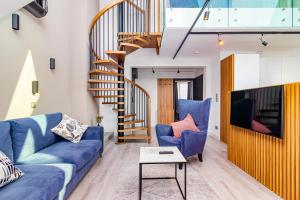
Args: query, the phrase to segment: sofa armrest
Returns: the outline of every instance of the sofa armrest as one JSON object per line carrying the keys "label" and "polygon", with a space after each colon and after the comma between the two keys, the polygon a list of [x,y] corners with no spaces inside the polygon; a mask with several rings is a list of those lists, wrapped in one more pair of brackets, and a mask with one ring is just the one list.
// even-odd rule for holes
{"label": "sofa armrest", "polygon": [[101,140],[103,143],[104,135],[104,128],[102,127],[94,126],[90,126],[92,127],[88,127],[88,128],[84,134],[83,135],[82,139],[85,140]]}
{"label": "sofa armrest", "polygon": [[181,148],[182,148],[181,150],[184,156],[186,157],[198,154],[202,154],[206,140],[207,136],[207,131],[202,131],[198,132],[192,131],[183,131],[182,134],[181,142],[182,142]]}

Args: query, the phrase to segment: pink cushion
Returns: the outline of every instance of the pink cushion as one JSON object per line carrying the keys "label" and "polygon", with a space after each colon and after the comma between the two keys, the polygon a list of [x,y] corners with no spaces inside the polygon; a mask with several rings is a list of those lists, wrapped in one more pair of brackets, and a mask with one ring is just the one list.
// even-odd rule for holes
{"label": "pink cushion", "polygon": [[174,135],[176,138],[180,138],[183,131],[187,130],[199,132],[200,131],[196,126],[194,121],[191,115],[189,113],[185,118],[184,120],[172,123],[171,122],[171,126],[173,130]]}

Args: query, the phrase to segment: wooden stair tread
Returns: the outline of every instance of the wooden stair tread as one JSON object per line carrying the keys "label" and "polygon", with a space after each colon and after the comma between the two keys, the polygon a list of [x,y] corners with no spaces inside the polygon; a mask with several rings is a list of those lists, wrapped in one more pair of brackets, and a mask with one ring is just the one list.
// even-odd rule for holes
{"label": "wooden stair tread", "polygon": [[127,135],[120,137],[118,137],[118,139],[125,140],[134,140],[139,139],[143,140],[143,139],[147,140],[152,138],[151,137],[147,135],[143,134],[129,134],[131,135]]}
{"label": "wooden stair tread", "polygon": [[128,121],[124,121],[123,123],[118,123],[118,125],[129,125],[133,124],[142,123],[145,121],[143,120],[132,120]]}
{"label": "wooden stair tread", "polygon": [[141,37],[143,36],[128,36],[130,37],[121,38],[117,41],[122,42],[126,42],[130,43],[132,41],[136,44],[144,47],[145,46],[149,45],[149,42],[145,39]]}
{"label": "wooden stair tread", "polygon": [[127,115],[117,117],[120,118],[126,118],[135,117],[137,115],[135,114],[129,114]]}
{"label": "wooden stair tread", "polygon": [[119,105],[123,105],[126,103],[124,102],[102,102],[102,104],[106,104],[111,105],[109,104],[114,105],[115,104]]}
{"label": "wooden stair tread", "polygon": [[99,95],[95,96],[92,97],[96,98],[121,98],[126,96],[124,95]]}
{"label": "wooden stair tread", "polygon": [[109,83],[113,84],[124,83],[124,81],[120,81],[108,80],[103,80],[89,79],[89,81],[87,82],[92,83]]}
{"label": "wooden stair tread", "polygon": [[95,70],[90,70],[90,72],[88,73],[93,74],[103,74],[113,76],[124,76],[124,74],[120,74],[115,72],[105,71],[106,70],[93,69]]}
{"label": "wooden stair tread", "polygon": [[126,51],[105,51],[106,54],[116,62],[121,61],[119,62],[124,62],[125,60],[126,55]]}
{"label": "wooden stair tread", "polygon": [[142,127],[132,127],[130,128],[124,128],[124,130],[117,130],[120,132],[124,132],[135,131],[139,131],[148,130],[148,128]]}
{"label": "wooden stair tread", "polygon": [[112,60],[97,60],[92,63],[97,64],[102,66],[109,67],[110,67],[118,69],[123,69],[125,68],[119,65],[119,64]]}
{"label": "wooden stair tread", "polygon": [[124,42],[120,44],[120,49],[124,51],[126,51],[127,55],[141,48],[141,46],[134,44],[130,43],[126,43]]}
{"label": "wooden stair tread", "polygon": [[126,89],[124,88],[89,88],[88,91],[123,91]]}

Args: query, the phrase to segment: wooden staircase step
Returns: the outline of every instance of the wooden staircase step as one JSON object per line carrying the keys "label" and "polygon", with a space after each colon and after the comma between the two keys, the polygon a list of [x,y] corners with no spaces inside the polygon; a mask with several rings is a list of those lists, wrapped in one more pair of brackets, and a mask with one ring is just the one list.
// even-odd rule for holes
{"label": "wooden staircase step", "polygon": [[92,97],[96,98],[122,98],[126,96],[124,95],[99,95],[95,96]]}
{"label": "wooden staircase step", "polygon": [[[123,140],[150,140],[151,138],[152,137],[142,134],[129,134],[131,135],[127,135],[120,137],[118,137],[118,139]],[[147,131],[147,128],[146,129]]]}
{"label": "wooden staircase step", "polygon": [[141,46],[135,44],[129,43],[124,43],[124,42],[120,44],[120,48],[122,51],[126,51],[127,55],[141,48]]}
{"label": "wooden staircase step", "polygon": [[123,91],[126,89],[124,88],[89,88],[88,91]]}
{"label": "wooden staircase step", "polygon": [[111,76],[122,76],[123,78],[124,74],[122,74],[114,72],[107,71],[103,70],[95,69],[93,70],[92,70],[89,72],[91,75],[96,74],[103,74]]}
{"label": "wooden staircase step", "polygon": [[102,104],[111,105],[116,105],[114,104],[119,105],[123,105],[126,103],[124,102],[102,102]]}
{"label": "wooden staircase step", "polygon": [[116,62],[124,62],[125,60],[126,55],[126,51],[105,51],[106,54]]}
{"label": "wooden staircase step", "polygon": [[131,128],[124,128],[124,130],[118,130],[118,132],[123,132],[138,131],[143,131],[148,130],[148,128],[142,127],[133,127]]}
{"label": "wooden staircase step", "polygon": [[129,115],[119,116],[117,117],[119,118],[126,118],[135,117],[137,115],[135,114],[127,114]]}
{"label": "wooden staircase step", "polygon": [[130,125],[139,123],[143,123],[145,121],[143,120],[132,120],[128,121],[124,121],[124,123],[118,123],[118,125]]}
{"label": "wooden staircase step", "polygon": [[108,80],[101,80],[91,79],[87,82],[92,83],[106,83],[115,84],[124,83],[124,81],[120,81]]}
{"label": "wooden staircase step", "polygon": [[121,38],[117,41],[122,42],[126,42],[128,43],[133,42],[135,44],[139,45],[143,47],[149,45],[149,41],[148,43],[147,39],[141,38],[144,36],[129,36],[131,37],[127,37]]}
{"label": "wooden staircase step", "polygon": [[125,68],[119,65],[119,64],[112,60],[97,60],[92,63],[107,67],[118,69],[123,69]]}

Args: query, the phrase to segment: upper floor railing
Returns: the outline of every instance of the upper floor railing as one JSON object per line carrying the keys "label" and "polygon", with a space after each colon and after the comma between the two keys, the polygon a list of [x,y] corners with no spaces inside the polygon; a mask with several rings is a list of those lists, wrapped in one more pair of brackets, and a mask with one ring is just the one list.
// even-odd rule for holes
{"label": "upper floor railing", "polygon": [[[207,9],[209,11],[210,15],[208,20],[203,20],[203,17],[200,19],[196,27],[219,28],[225,27],[232,28],[292,28],[290,27],[300,28],[300,0],[212,0]],[[194,15],[195,17],[206,0],[166,0],[166,11],[167,23],[171,26],[184,27],[183,22],[187,23],[189,16],[193,21]]]}

